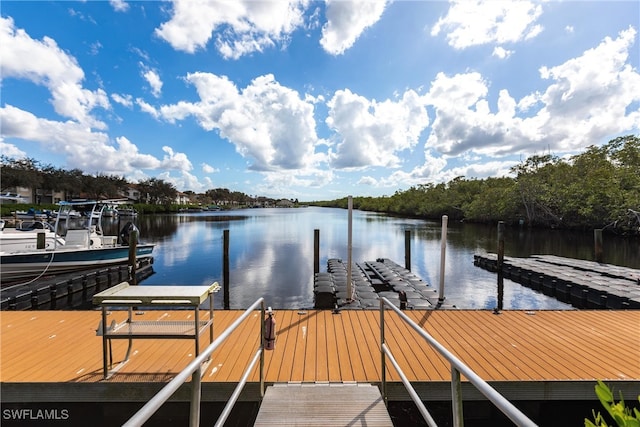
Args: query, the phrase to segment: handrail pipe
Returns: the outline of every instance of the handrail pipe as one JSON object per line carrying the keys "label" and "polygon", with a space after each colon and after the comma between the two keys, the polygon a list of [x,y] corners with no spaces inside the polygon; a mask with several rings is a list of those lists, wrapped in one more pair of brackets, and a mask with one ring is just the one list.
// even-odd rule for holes
{"label": "handrail pipe", "polygon": [[513,422],[518,426],[527,427],[533,427],[537,425],[525,415],[502,395],[481,378],[470,368],[449,351],[384,296],[380,300],[381,353],[382,357],[382,364],[381,387],[384,401],[387,402],[386,387],[385,361],[387,356],[400,375],[403,383],[409,392],[410,396],[423,415],[429,426],[435,426],[435,423],[417,394],[393,357],[385,342],[384,333],[384,317],[385,305],[397,313],[399,317],[413,329],[433,348],[451,364],[451,383],[453,414],[453,426],[462,427],[464,423],[463,418],[462,400],[460,374],[464,375],[471,384]]}
{"label": "handrail pipe", "polygon": [[122,426],[133,427],[141,426],[191,377],[191,394],[189,427],[198,427],[200,423],[201,377],[201,365],[210,358],[212,354],[256,308],[261,307],[261,314],[260,345],[250,365],[245,372],[242,380],[237,386],[215,425],[223,425],[247,380],[248,374],[253,368],[259,357],[260,361],[260,394],[264,397],[264,338],[263,321],[265,314],[264,298],[259,298],[215,340],[180,373],[168,383]]}

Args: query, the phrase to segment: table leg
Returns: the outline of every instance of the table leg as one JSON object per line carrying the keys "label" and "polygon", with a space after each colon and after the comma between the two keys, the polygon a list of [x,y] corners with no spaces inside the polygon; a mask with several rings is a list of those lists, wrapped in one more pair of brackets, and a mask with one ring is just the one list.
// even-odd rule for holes
{"label": "table leg", "polygon": [[104,379],[107,379],[108,375],[107,356],[108,358],[107,351],[107,326],[106,311],[106,307],[102,306],[102,331],[103,359],[103,371]]}
{"label": "table leg", "polygon": [[199,333],[200,335],[199,326],[199,306],[196,305],[194,310],[195,312],[195,320],[194,318],[195,326],[194,324],[195,330],[194,328],[195,336],[195,352],[196,358],[199,354]]}

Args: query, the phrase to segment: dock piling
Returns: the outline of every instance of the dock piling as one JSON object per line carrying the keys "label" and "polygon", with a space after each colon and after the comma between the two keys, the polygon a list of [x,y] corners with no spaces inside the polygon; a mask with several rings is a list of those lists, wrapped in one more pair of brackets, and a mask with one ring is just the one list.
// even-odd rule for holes
{"label": "dock piling", "polygon": [[229,278],[230,274],[229,261],[229,230],[225,229],[223,232],[223,303],[225,311],[230,309],[229,292]]}
{"label": "dock piling", "polygon": [[137,285],[136,262],[136,255],[138,239],[138,233],[137,229],[132,229],[129,234],[129,256],[128,261],[129,271],[129,275],[128,279],[131,285]]}
{"label": "dock piling", "polygon": [[314,275],[320,272],[319,252],[320,242],[320,230],[318,229],[314,229]]}
{"label": "dock piling", "polygon": [[411,231],[409,230],[405,230],[405,268],[410,271],[411,271],[411,244],[410,246],[411,240]]}
{"label": "dock piling", "polygon": [[503,308],[504,288],[504,274],[503,270],[504,258],[504,235],[505,225],[504,221],[498,221],[498,243],[497,266],[497,287],[498,285],[497,296],[498,299],[497,304],[497,308],[500,312]]}

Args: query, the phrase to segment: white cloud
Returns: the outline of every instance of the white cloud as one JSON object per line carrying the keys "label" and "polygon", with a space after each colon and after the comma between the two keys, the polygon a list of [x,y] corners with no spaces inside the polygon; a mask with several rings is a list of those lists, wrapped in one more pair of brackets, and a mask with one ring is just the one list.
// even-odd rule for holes
{"label": "white cloud", "polygon": [[0,139],[0,154],[9,158],[15,159],[19,159],[26,158],[27,154],[14,145],[12,144],[6,143]]}
{"label": "white cloud", "polygon": [[621,31],[617,39],[606,38],[596,47],[588,50],[581,56],[554,67],[541,67],[540,76],[553,82],[539,98],[544,105],[537,115],[544,118],[543,128],[550,128],[553,139],[552,148],[567,150],[576,150],[585,146],[585,141],[598,141],[607,136],[640,128],[640,73],[628,63],[629,51],[636,42],[637,31],[631,28]]}
{"label": "white cloud", "polygon": [[350,0],[326,0],[326,14],[327,20],[322,29],[322,36],[320,43],[327,52],[334,55],[339,55],[344,53],[347,49],[351,48],[359,36],[369,27],[379,21],[387,5],[388,1]]}
{"label": "white cloud", "polygon": [[308,0],[296,0],[286,1],[282,0],[266,1],[239,0],[235,1],[174,0],[171,20],[162,24],[156,31],[156,35],[168,42],[176,49],[192,53],[205,47],[214,35],[214,31],[221,30],[215,34],[215,45],[223,57],[236,59],[243,55],[277,45],[286,43],[292,32],[304,24],[303,16]]}
{"label": "white cloud", "polygon": [[113,101],[124,106],[128,108],[132,108],[133,106],[133,100],[131,95],[127,94],[123,95],[115,93],[111,94],[111,99],[112,97]]}
{"label": "white cloud", "polygon": [[227,139],[234,144],[238,153],[252,160],[251,169],[262,171],[275,170],[305,169],[317,161],[318,157],[314,152],[315,145],[319,143],[315,130],[314,109],[313,105],[304,101],[296,91],[282,86],[270,75],[257,77],[248,86],[241,90],[225,77],[207,73],[195,73],[187,75],[186,80],[195,86],[201,101],[195,103],[184,102],[160,107],[160,114],[165,120],[172,122],[194,116],[202,128],[208,130],[218,130],[220,136]]}
{"label": "white cloud", "polygon": [[23,29],[16,29],[12,18],[0,17],[0,45],[2,45],[2,79],[11,77],[29,80],[35,84],[45,86],[50,92],[52,97],[51,101],[56,112],[60,115],[96,129],[105,129],[106,125],[92,116],[91,111],[98,106],[109,110],[110,106],[106,93],[101,88],[94,91],[84,89],[81,83],[84,79],[84,73],[77,63],[76,59],[59,48],[54,40],[45,36],[41,41],[33,40]]}
{"label": "white cloud", "polygon": [[202,163],[201,166],[204,173],[210,174],[214,173],[219,172],[219,169],[215,168],[212,166],[206,163]]}
{"label": "white cloud", "polygon": [[189,171],[193,169],[193,166],[184,153],[178,153],[174,152],[172,148],[167,146],[163,146],[162,149],[166,154],[162,161],[162,169],[168,169],[185,171]]}
{"label": "white cloud", "polygon": [[432,150],[428,149],[425,152],[424,163],[408,172],[401,170],[395,171],[387,177],[369,182],[374,186],[379,187],[394,188],[411,186],[421,184],[428,182],[436,182],[441,181],[442,174],[447,164],[447,160],[441,156],[435,156]]}
{"label": "white cloud", "polygon": [[[431,89],[425,97],[426,101],[436,108],[436,116],[426,145],[453,157],[469,151],[494,156],[520,153],[531,154],[546,149],[562,152],[578,151],[609,136],[629,131],[633,132],[640,128],[640,73],[627,63],[629,52],[635,41],[636,31],[631,28],[620,33],[617,39],[606,38],[596,47],[585,52],[580,56],[553,67],[540,67],[541,78],[551,81],[546,90],[530,94],[516,102],[505,88],[501,90],[493,113],[487,98],[488,86],[479,73],[460,74],[450,77],[440,73],[432,83]],[[520,118],[517,114],[527,111],[528,116]]]}
{"label": "white cloud", "polygon": [[331,182],[334,178],[334,174],[332,170],[328,169],[311,168],[306,170],[286,171],[267,171],[261,172],[262,178],[258,185],[252,186],[252,190],[257,194],[275,198],[288,198],[304,197],[308,188],[322,188]]}
{"label": "white cloud", "polygon": [[129,10],[129,5],[126,1],[122,0],[109,0],[110,3],[114,10],[118,12],[125,12]]}
{"label": "white cloud", "polygon": [[412,148],[417,144],[421,133],[429,123],[429,117],[421,99],[413,90],[406,91],[401,99],[395,102],[390,100],[379,102],[369,100],[346,89],[337,91],[328,103],[329,113],[326,122],[330,129],[336,133],[337,147],[331,155],[333,166],[337,168],[359,168],[371,166],[397,167],[401,162],[396,152]]}
{"label": "white cloud", "polygon": [[542,14],[542,6],[533,1],[525,0],[505,0],[501,1],[491,0],[450,0],[450,7],[446,16],[439,19],[432,29],[431,35],[436,36],[445,31],[448,44],[457,49],[462,49],[477,45],[492,43],[500,44],[517,42],[535,37],[542,31],[542,27],[535,23]]}
{"label": "white cloud", "polygon": [[496,46],[493,51],[492,55],[496,57],[501,59],[505,59],[509,57],[514,52],[511,50],[507,50],[500,46]]}
{"label": "white cloud", "polygon": [[136,104],[140,107],[141,111],[142,111],[148,114],[157,119],[159,116],[159,112],[151,105],[140,98],[136,98]]}
{"label": "white cloud", "polygon": [[174,176],[169,172],[160,173],[157,178],[173,185],[178,189],[190,190],[196,193],[202,193],[211,188],[212,188],[212,183],[210,179],[205,178],[204,180],[200,181],[196,176],[185,170],[181,170],[178,176]]}
{"label": "white cloud", "polygon": [[157,71],[141,64],[142,70],[142,76],[147,82],[151,88],[151,91],[154,97],[159,98],[161,94],[163,83]]}
{"label": "white cloud", "polygon": [[126,138],[122,137],[116,138],[116,146],[110,144],[107,134],[92,131],[81,124],[69,121],[65,122],[60,122],[39,118],[29,112],[8,105],[0,109],[0,124],[4,138],[12,138],[39,143],[46,149],[65,156],[67,160],[67,168],[78,168],[85,171],[121,174],[131,173],[136,169],[157,169],[161,167],[179,167],[185,163],[179,156],[161,162],[153,156],[139,153],[138,148]]}

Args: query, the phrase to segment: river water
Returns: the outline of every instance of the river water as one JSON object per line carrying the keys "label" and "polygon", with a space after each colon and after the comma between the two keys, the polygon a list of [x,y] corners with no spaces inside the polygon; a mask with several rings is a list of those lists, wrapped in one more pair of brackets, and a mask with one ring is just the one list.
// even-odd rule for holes
{"label": "river water", "polygon": [[[229,230],[230,283],[229,290],[229,308],[244,309],[262,296],[267,304],[275,309],[309,309],[314,307],[313,285],[314,230],[320,230],[320,271],[326,271],[327,259],[340,258],[346,262],[348,257],[348,210],[310,207],[293,209],[282,208],[140,216],[135,221],[140,230],[140,241],[155,244],[153,274],[140,285],[205,285],[217,281],[222,285],[223,271],[223,232]],[[432,286],[436,300],[440,281],[441,243],[442,226],[440,222],[401,218],[355,210],[352,214],[352,260],[356,262],[373,261],[379,258],[388,258],[403,266],[405,262],[405,230],[410,230],[411,270]],[[473,265],[473,255],[497,251],[497,226],[449,223],[446,241],[444,281],[446,304],[466,309],[492,309],[497,307],[497,276]],[[524,257],[534,254],[549,254],[591,260],[594,256],[593,233],[588,233],[506,227],[505,234],[505,256]],[[570,306],[505,278],[503,309],[570,309]],[[604,263],[640,268],[639,240],[604,236]],[[222,307],[223,298],[220,294],[215,301],[215,307]]]}

